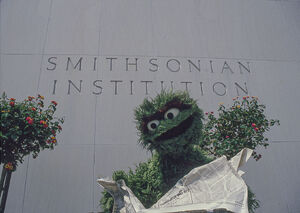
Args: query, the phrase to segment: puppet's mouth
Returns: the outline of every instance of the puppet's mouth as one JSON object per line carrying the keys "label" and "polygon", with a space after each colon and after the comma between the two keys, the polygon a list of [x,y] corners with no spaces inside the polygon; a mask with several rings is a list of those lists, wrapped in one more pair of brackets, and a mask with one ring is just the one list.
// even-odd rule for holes
{"label": "puppet's mouth", "polygon": [[177,126],[173,128],[162,134],[156,138],[155,137],[155,141],[162,141],[170,139],[178,136],[184,133],[192,124],[193,120],[193,116],[191,116],[182,122]]}

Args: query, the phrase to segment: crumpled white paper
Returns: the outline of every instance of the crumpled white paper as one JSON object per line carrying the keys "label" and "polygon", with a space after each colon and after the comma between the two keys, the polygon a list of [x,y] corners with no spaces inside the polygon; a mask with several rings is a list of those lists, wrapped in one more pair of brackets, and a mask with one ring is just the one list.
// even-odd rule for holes
{"label": "crumpled white paper", "polygon": [[223,208],[236,213],[248,213],[248,190],[246,185],[241,176],[243,172],[238,170],[249,158],[253,151],[249,149],[243,149],[229,161],[223,156],[205,165],[195,168],[177,182],[175,186],[168,191],[159,201],[150,208],[146,209],[125,184],[124,181],[116,182],[103,179],[98,179],[98,182],[111,193],[115,200],[114,213],[157,213],[184,212],[198,210],[212,211],[215,209],[219,209]]}

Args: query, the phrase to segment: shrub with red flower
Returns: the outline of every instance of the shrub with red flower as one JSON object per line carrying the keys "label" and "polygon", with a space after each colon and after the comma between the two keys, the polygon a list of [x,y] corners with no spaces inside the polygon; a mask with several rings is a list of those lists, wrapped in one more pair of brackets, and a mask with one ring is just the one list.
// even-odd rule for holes
{"label": "shrub with red flower", "polygon": [[12,168],[16,169],[18,163],[22,163],[25,156],[31,153],[35,159],[41,150],[46,149],[53,149],[56,143],[47,143],[48,140],[53,141],[52,137],[62,130],[60,124],[63,124],[63,119],[57,118],[54,115],[57,106],[57,102],[51,101],[48,107],[44,107],[44,97],[40,95],[36,97],[29,96],[25,101],[18,102],[13,98],[8,99],[4,93],[0,99],[0,113],[1,123],[0,138],[1,142],[0,147],[0,164],[13,165],[8,168]]}
{"label": "shrub with red flower", "polygon": [[[225,155],[230,158],[237,154],[242,148],[249,148],[254,150],[259,146],[267,147],[269,145],[268,140],[264,135],[265,131],[269,131],[270,127],[279,124],[279,120],[269,119],[266,116],[264,111],[266,107],[262,104],[259,104],[257,97],[253,96],[250,98],[249,96],[240,97],[233,98],[234,104],[226,108],[223,104],[219,105],[218,114],[217,118],[214,114],[206,113],[206,122],[203,129],[203,142],[201,145],[203,149],[210,152],[215,156],[220,156]],[[261,155],[253,151],[253,157],[257,160],[261,159]]]}
{"label": "shrub with red flower", "polygon": [[57,143],[56,134],[62,130],[61,126],[59,124],[63,124],[63,119],[54,117],[54,114],[56,110],[57,102],[52,101],[47,108],[44,108],[44,97],[38,94],[37,98],[30,96],[22,102],[18,102],[13,98],[8,99],[4,93],[0,99],[0,142],[0,165],[3,164],[2,175],[1,173],[0,189],[4,190],[0,194],[0,212],[4,212],[12,172],[16,170],[18,163],[22,163],[25,156],[31,154],[36,158],[41,150],[46,149],[53,149]]}

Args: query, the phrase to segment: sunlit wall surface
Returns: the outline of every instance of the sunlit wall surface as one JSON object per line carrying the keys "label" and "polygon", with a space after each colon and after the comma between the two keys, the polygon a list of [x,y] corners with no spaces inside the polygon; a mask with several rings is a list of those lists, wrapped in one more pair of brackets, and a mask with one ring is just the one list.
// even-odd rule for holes
{"label": "sunlit wall surface", "polygon": [[59,143],[54,151],[42,151],[37,159],[27,158],[13,175],[6,208],[6,213],[85,213],[102,211],[98,202],[101,197],[101,189],[96,182],[98,176],[111,176],[113,170],[133,168],[138,162],[146,160],[150,155],[137,145],[137,134],[132,111],[146,97],[154,97],[161,89],[188,90],[204,111],[215,111],[220,101],[230,105],[234,96],[254,95],[259,97],[262,103],[266,104],[268,116],[281,120],[281,126],[273,128],[268,134],[271,144],[267,150],[261,150],[263,158],[257,162],[251,160],[245,168],[246,174],[244,178],[261,202],[261,208],[256,212],[265,213],[300,212],[300,165],[298,160],[300,147],[299,114],[300,96],[300,1],[234,0],[85,0],[0,0],[0,93],[4,91],[11,97],[22,99],[30,95],[43,94],[48,101],[54,100],[58,102],[58,115],[65,117],[63,131],[58,138]]}

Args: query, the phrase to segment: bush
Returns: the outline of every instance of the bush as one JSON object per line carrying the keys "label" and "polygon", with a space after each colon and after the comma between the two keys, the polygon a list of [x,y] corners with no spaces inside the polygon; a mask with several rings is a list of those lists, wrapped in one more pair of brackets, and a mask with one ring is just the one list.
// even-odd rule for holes
{"label": "bush", "polygon": [[[201,142],[201,148],[209,152],[214,156],[219,157],[224,155],[229,159],[237,154],[241,150],[244,148],[249,148],[255,150],[258,146],[269,147],[268,139],[264,135],[265,131],[269,131],[270,127],[279,124],[279,120],[267,119],[265,113],[265,105],[257,103],[259,98],[255,97],[244,96],[241,101],[239,98],[233,98],[234,102],[232,106],[227,108],[221,103],[218,110],[218,117],[215,117],[214,112],[206,113],[206,121],[203,130],[203,139]],[[256,160],[260,159],[262,155],[254,151],[253,156]]]}
{"label": "bush", "polygon": [[18,164],[23,162],[24,157],[32,152],[33,157],[36,158],[41,150],[46,149],[53,149],[57,143],[56,134],[62,130],[60,124],[63,124],[63,119],[53,117],[58,104],[52,100],[48,107],[44,108],[44,97],[40,95],[36,97],[29,96],[25,101],[18,102],[13,98],[8,99],[4,92],[0,100],[0,120],[1,118],[0,127],[1,125],[0,134],[1,145],[0,148],[0,164],[5,164],[5,168],[11,170],[15,170]]}
{"label": "bush", "polygon": [[[123,179],[127,185],[146,208],[150,208],[154,203],[162,197],[162,187],[164,186],[161,168],[158,155],[156,153],[151,159],[146,162],[140,163],[136,167],[135,171],[130,169],[128,173],[122,170],[113,172],[113,177],[112,175],[113,180],[117,181],[118,180]],[[107,191],[103,191],[103,196],[100,202],[103,210],[106,213],[112,212],[114,202],[112,197]]]}

